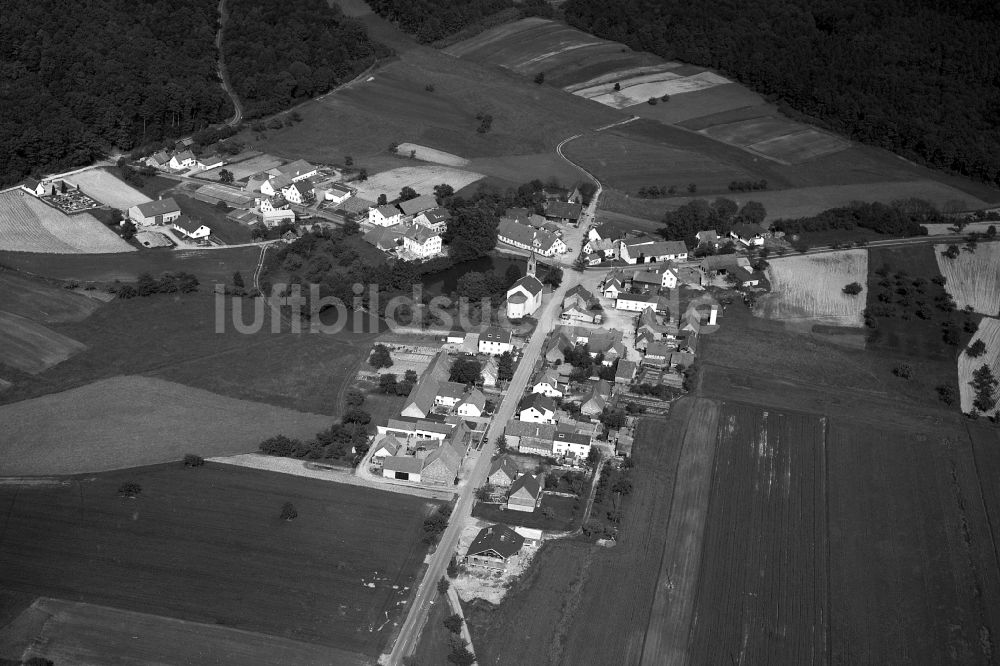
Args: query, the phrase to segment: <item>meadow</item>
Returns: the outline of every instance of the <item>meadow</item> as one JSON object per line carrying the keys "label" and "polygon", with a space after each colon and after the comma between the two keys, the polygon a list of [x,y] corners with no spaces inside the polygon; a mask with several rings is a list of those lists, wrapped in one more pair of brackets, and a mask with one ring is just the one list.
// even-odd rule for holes
{"label": "meadow", "polygon": [[756,312],[762,317],[790,321],[803,321],[842,326],[862,327],[864,322],[863,314],[866,304],[865,293],[854,295],[843,294],[843,288],[850,283],[866,284],[868,273],[868,250],[848,250],[838,252],[771,259],[766,274],[772,290],[759,300]]}
{"label": "meadow", "polygon": [[402,187],[409,186],[419,194],[433,194],[435,185],[444,184],[450,185],[457,191],[481,178],[483,174],[446,166],[407,166],[388,170],[371,176],[366,181],[353,183],[359,197],[375,201],[380,194],[385,194],[390,201],[397,198]]}
{"label": "meadow", "polygon": [[17,188],[0,192],[0,250],[10,251],[69,254],[78,253],[108,253],[135,252],[134,248],[88,213],[68,215],[48,206],[33,196]]}
{"label": "meadow", "polygon": [[[957,364],[959,393],[962,413],[968,413],[974,410],[973,404],[975,397],[975,392],[970,384],[973,379],[973,373],[984,365],[988,365],[995,376],[1000,376],[1000,320],[992,317],[983,317],[969,344],[982,340],[986,347],[986,352],[981,356],[974,358],[964,351],[958,356]],[[981,416],[995,416],[998,412],[998,407],[994,408]],[[994,398],[999,394],[994,391]]]}
{"label": "meadow", "polygon": [[80,171],[68,177],[67,181],[80,187],[85,193],[106,205],[123,210],[133,206],[151,201],[150,197],[137,190],[104,169],[96,168]]}
{"label": "meadow", "polygon": [[10,271],[0,270],[0,311],[4,311],[44,323],[55,323],[83,320],[99,307],[101,303],[97,298],[90,298],[80,293],[41,280],[28,278]]}
{"label": "meadow", "polygon": [[964,248],[954,260],[943,255],[948,246],[943,244],[934,246],[935,258],[941,273],[947,280],[944,288],[951,294],[959,308],[970,306],[977,312],[990,316],[996,316],[1000,308],[1000,243],[996,242],[978,244],[973,252]]}
{"label": "meadow", "polygon": [[[401,617],[427,548],[420,543],[422,520],[434,504],[406,495],[213,463],[192,469],[177,463],[74,478],[56,486],[0,486],[0,507],[7,519],[0,551],[0,588],[14,593],[56,597],[329,646],[329,658],[340,664],[337,654],[356,653],[372,660],[380,653]],[[133,500],[122,499],[117,492],[123,482],[139,483],[142,492]],[[293,521],[279,519],[282,503],[292,502],[299,516]],[[197,640],[197,631],[184,640]]]}
{"label": "meadow", "polygon": [[309,438],[332,424],[331,417],[275,407],[260,403],[230,398],[199,389],[150,377],[117,376],[65,391],[0,406],[0,420],[5,424],[4,447],[0,454],[0,467],[6,475],[30,476],[65,475],[141,466],[180,460],[188,452],[206,457],[253,452],[266,436],[279,433],[296,438]]}
{"label": "meadow", "polygon": [[59,333],[30,319],[0,310],[0,363],[30,375],[36,375],[62,362],[84,350],[86,345]]}

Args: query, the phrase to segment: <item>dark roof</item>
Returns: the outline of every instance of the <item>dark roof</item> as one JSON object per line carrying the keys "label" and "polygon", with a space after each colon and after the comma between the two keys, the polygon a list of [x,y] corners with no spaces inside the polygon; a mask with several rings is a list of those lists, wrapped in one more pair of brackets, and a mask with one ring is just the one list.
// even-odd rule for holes
{"label": "dark roof", "polygon": [[510,457],[506,455],[503,455],[492,462],[488,474],[489,478],[499,471],[503,471],[509,478],[514,479],[518,476],[518,467]]}
{"label": "dark roof", "polygon": [[182,229],[188,233],[193,233],[203,226],[201,223],[197,222],[186,216],[183,215],[172,221],[172,224]]}
{"label": "dark roof", "polygon": [[541,487],[536,477],[530,474],[524,474],[516,479],[512,484],[510,489],[509,496],[521,489],[527,490],[530,495],[537,498],[541,492]]}
{"label": "dark roof", "polygon": [[510,330],[499,327],[489,327],[480,334],[480,341],[497,342],[510,344],[512,336],[512,334]]}
{"label": "dark roof", "polygon": [[140,213],[145,217],[153,217],[157,215],[161,215],[174,212],[179,212],[180,208],[173,198],[167,198],[148,202],[139,205],[137,207]]}
{"label": "dark roof", "polygon": [[520,286],[533,295],[539,294],[543,289],[542,282],[533,276],[525,275],[516,281],[508,291],[508,293],[512,290]]}
{"label": "dark roof", "polygon": [[445,208],[439,208],[423,211],[423,215],[430,224],[436,224],[451,219],[451,213]]}
{"label": "dark roof", "polygon": [[388,218],[399,215],[400,211],[394,206],[386,204],[387,205],[378,206],[377,209],[378,211],[383,217]]}
{"label": "dark roof", "polygon": [[568,432],[558,432],[553,439],[560,441],[583,445],[589,445],[591,441],[590,437],[584,434]]}
{"label": "dark roof", "polygon": [[405,215],[413,215],[428,210],[436,208],[438,204],[435,198],[430,195],[422,195],[412,199],[398,203],[398,205]]}
{"label": "dark roof", "polygon": [[544,216],[565,219],[578,220],[582,212],[582,205],[577,203],[571,203],[559,201],[552,201],[547,205]]}
{"label": "dark roof", "polygon": [[530,422],[523,422],[516,419],[513,419],[507,422],[505,429],[505,434],[512,437],[525,437],[552,440],[556,432],[557,426],[553,424],[542,424]]}
{"label": "dark roof", "polygon": [[524,538],[507,525],[497,524],[482,529],[468,548],[467,555],[478,555],[492,551],[504,559],[508,558],[518,553],[523,545]]}
{"label": "dark roof", "polygon": [[389,456],[384,459],[383,466],[384,470],[407,473],[419,473],[423,467],[423,460],[411,456]]}
{"label": "dark roof", "polygon": [[519,412],[529,408],[534,407],[539,411],[543,413],[546,411],[554,412],[556,405],[552,399],[542,394],[537,393],[533,393],[523,397],[518,407]]}
{"label": "dark roof", "polygon": [[623,238],[627,235],[627,232],[618,226],[608,222],[605,222],[595,227],[594,231],[598,234],[601,239],[606,239],[615,240]]}
{"label": "dark roof", "polygon": [[758,224],[753,224],[741,223],[733,226],[732,232],[741,238],[752,238],[759,235],[763,235],[766,231]]}

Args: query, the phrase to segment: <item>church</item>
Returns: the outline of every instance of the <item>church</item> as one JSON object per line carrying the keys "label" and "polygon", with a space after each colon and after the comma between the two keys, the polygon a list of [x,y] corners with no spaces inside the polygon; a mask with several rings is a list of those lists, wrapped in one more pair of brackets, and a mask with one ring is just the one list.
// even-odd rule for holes
{"label": "church", "polygon": [[536,256],[532,253],[528,259],[526,275],[518,280],[507,292],[507,319],[520,319],[534,313],[541,304],[543,286],[541,281],[536,276]]}

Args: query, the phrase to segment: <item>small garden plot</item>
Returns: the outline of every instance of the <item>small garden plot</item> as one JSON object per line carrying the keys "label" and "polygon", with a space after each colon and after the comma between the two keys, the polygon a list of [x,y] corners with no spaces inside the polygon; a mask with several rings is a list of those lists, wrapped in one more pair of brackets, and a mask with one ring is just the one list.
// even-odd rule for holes
{"label": "small garden plot", "polygon": [[947,280],[945,288],[951,294],[959,308],[970,306],[977,312],[991,316],[996,316],[1000,307],[1000,243],[991,242],[979,244],[974,251],[961,250],[957,257],[952,259],[943,254],[948,250],[948,245],[935,245],[935,255],[940,272]]}
{"label": "small garden plot", "polygon": [[374,201],[383,193],[391,200],[396,198],[403,187],[409,186],[419,194],[433,194],[433,188],[437,185],[444,183],[452,186],[456,191],[482,178],[482,174],[445,166],[421,166],[417,167],[402,167],[382,172],[370,177],[366,181],[352,183],[358,189],[357,196]]}
{"label": "small garden plot", "polygon": [[447,152],[412,143],[403,143],[398,146],[398,153],[405,156],[412,155],[415,159],[447,166],[462,167],[468,165],[469,160]]}
{"label": "small garden plot", "polygon": [[134,206],[151,201],[150,197],[135,189],[110,173],[103,169],[89,169],[72,175],[72,182],[92,196],[108,206],[119,209],[127,209]]}
{"label": "small garden plot", "polygon": [[[982,341],[986,348],[980,355],[973,357],[968,352],[968,348],[959,355],[958,362],[958,378],[962,413],[968,413],[974,409],[974,402],[976,394],[972,384],[974,373],[984,365],[989,366],[994,377],[1000,376],[1000,320],[990,317],[984,317],[981,321],[977,331],[970,342],[970,347],[978,341]],[[993,416],[999,412],[995,405],[991,410],[980,412],[983,416]],[[997,398],[998,392],[993,391],[993,397]]]}
{"label": "small garden plot", "polygon": [[[30,374],[37,374],[67,359],[86,348],[84,344],[54,331],[34,321],[0,310],[0,363]],[[7,419],[0,418],[6,431],[9,426]],[[10,434],[9,430],[4,433],[5,437]],[[56,411],[49,414],[60,413]]]}
{"label": "small garden plot", "polygon": [[843,293],[845,286],[854,283],[863,287],[867,282],[868,270],[868,254],[866,250],[851,250],[826,254],[800,256],[777,259],[770,262],[768,277],[773,291],[761,299],[757,312],[767,318],[790,321],[807,320],[818,323],[859,327],[863,326],[863,313],[866,303],[866,295],[862,293],[851,295]]}

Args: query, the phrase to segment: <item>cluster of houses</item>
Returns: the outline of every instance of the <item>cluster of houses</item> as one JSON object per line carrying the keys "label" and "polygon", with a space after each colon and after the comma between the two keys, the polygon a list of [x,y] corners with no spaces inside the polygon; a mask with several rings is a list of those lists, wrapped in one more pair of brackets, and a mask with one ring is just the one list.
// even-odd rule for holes
{"label": "cluster of houses", "polygon": [[608,260],[619,260],[631,265],[648,263],[673,262],[686,262],[688,258],[688,250],[684,241],[663,241],[647,235],[633,235],[612,224],[605,223],[591,228],[588,232],[587,239],[583,249],[588,265],[597,265]]}
{"label": "cluster of houses", "polygon": [[182,172],[190,171],[195,169],[206,170],[222,167],[225,163],[224,158],[216,153],[207,153],[196,156],[193,152],[194,140],[189,137],[177,142],[172,150],[160,150],[142,160],[144,165],[161,171]]}
{"label": "cluster of houses", "polygon": [[432,195],[421,195],[416,198],[392,204],[386,204],[370,208],[368,212],[368,223],[373,228],[364,235],[365,240],[386,253],[408,260],[433,258],[443,253],[441,236],[446,230],[451,216],[448,210],[440,206]]}
{"label": "cluster of houses", "polygon": [[155,226],[166,226],[172,229],[185,238],[192,240],[206,239],[211,233],[210,227],[199,222],[195,221],[183,214],[180,207],[173,198],[165,198],[130,207],[127,212],[128,218],[139,228]]}

